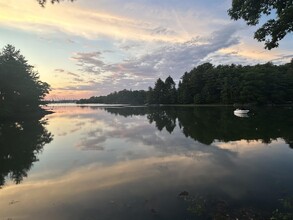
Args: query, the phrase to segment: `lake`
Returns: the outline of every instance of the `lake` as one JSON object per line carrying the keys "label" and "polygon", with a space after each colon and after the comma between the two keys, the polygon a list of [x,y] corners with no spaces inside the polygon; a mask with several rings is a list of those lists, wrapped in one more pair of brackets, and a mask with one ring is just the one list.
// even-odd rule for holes
{"label": "lake", "polygon": [[0,121],[0,219],[57,219],[83,220],[92,219],[225,219],[292,219],[293,207],[293,109],[289,107],[253,108],[247,118],[234,116],[232,107],[141,107],[53,105],[46,107],[55,112],[42,118],[30,118]]}

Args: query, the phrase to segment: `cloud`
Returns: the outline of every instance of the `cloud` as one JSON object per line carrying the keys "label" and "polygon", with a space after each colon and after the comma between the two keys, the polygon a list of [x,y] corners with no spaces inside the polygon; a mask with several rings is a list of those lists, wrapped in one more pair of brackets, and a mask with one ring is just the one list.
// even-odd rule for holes
{"label": "cloud", "polygon": [[185,71],[189,71],[194,67],[200,63],[209,55],[223,49],[239,43],[239,41],[235,34],[239,28],[234,25],[229,25],[218,31],[212,33],[210,37],[204,38],[197,37],[183,43],[168,43],[158,47],[154,50],[137,57],[125,59],[120,62],[109,64],[107,64],[103,58],[103,53],[99,51],[87,53],[76,53],[71,57],[84,72],[100,75],[102,80],[98,83],[110,83],[115,84],[122,89],[135,87],[135,85],[143,86],[144,89],[153,84],[155,79],[161,77],[166,78],[169,74],[177,80]]}
{"label": "cloud", "polygon": [[[75,111],[72,111],[70,116],[66,116],[68,121],[71,121],[71,127],[68,127],[65,131],[69,136],[71,133],[69,129],[81,127],[74,122],[79,123],[81,118],[84,123],[81,128],[87,128],[81,137],[77,142],[76,147],[82,150],[109,150],[108,141],[112,139],[119,139],[121,144],[133,146],[146,147],[150,150],[155,150],[154,154],[162,156],[178,155],[195,158],[198,158],[204,155],[208,157],[209,161],[213,161],[224,166],[231,165],[233,158],[237,157],[237,153],[231,151],[227,149],[222,149],[215,145],[205,145],[190,138],[186,138],[182,132],[182,128],[177,125],[171,135],[165,130],[158,132],[154,124],[150,124],[146,119],[146,115],[136,117],[136,121],[134,122],[132,117],[120,117],[105,113],[98,113],[103,115],[103,117],[97,117],[97,111],[98,107],[84,107],[81,109],[75,108]],[[134,154],[127,157],[130,159],[139,159],[146,154]],[[127,152],[123,151],[119,154],[122,156],[132,150],[131,147]],[[119,114],[119,108],[115,112]],[[78,113],[78,118],[74,117]],[[124,113],[125,109],[120,110]],[[112,112],[110,110],[104,109],[107,111]]]}
{"label": "cloud", "polygon": [[142,45],[142,44],[136,41],[135,42],[131,41],[121,41],[115,44],[117,44],[116,46],[120,49],[124,51],[135,50],[137,49],[141,49]]}
{"label": "cloud", "polygon": [[80,77],[80,75],[69,71],[67,71],[63,69],[55,69],[54,72],[64,73],[65,74],[76,77]]}
{"label": "cloud", "polygon": [[237,31],[237,27],[233,26],[229,26],[220,31],[214,32],[207,43],[202,43],[198,38],[192,39],[189,41],[182,43],[169,44],[165,46],[161,47],[154,51],[139,58],[133,60],[129,60],[121,65],[126,69],[126,71],[134,73],[134,75],[139,76],[150,76],[150,74],[154,76],[160,76],[165,77],[169,75],[178,76],[183,74],[183,72],[188,71],[198,64],[209,54],[232,45],[239,43],[238,39],[232,35]]}
{"label": "cloud", "polygon": [[67,75],[78,77],[81,75],[71,72],[70,73],[68,70]]}
{"label": "cloud", "polygon": [[89,83],[91,84],[82,84],[75,86],[67,86],[58,88],[54,88],[54,89],[59,90],[63,90],[67,91],[65,90],[80,91],[88,91],[97,90],[97,88],[99,84],[93,83]]}
{"label": "cloud", "polygon": [[282,54],[280,55],[276,58],[270,61],[276,64],[283,64],[285,62],[290,62],[293,58],[293,54],[287,55]]}
{"label": "cloud", "polygon": [[[0,25],[25,31],[46,35],[50,34],[63,33],[73,36],[78,36],[90,39],[97,39],[103,37],[109,37],[119,39],[127,39],[149,41],[181,42],[187,39],[183,32],[175,32],[176,27],[173,27],[174,22],[170,21],[172,13],[166,9],[161,9],[160,15],[169,16],[169,19],[160,21],[149,15],[144,11],[140,11],[146,16],[140,16],[130,9],[124,8],[130,13],[122,13],[115,7],[105,10],[106,6],[101,3],[97,3],[99,7],[95,9],[79,5],[78,3],[74,4],[64,2],[62,5],[47,5],[45,10],[39,6],[36,2],[29,0],[22,0],[16,4],[10,1],[0,4],[1,11],[0,18]],[[74,43],[71,38],[67,38],[67,43]]]}
{"label": "cloud", "polygon": [[76,147],[81,148],[83,150],[104,150],[104,147],[100,144],[102,144],[106,141],[106,137],[102,136],[101,137],[97,137],[90,139],[82,139],[81,142],[76,145]]}
{"label": "cloud", "polygon": [[[135,160],[127,160],[114,163],[112,161],[102,164],[97,161],[94,163],[71,167],[67,172],[53,176],[46,173],[42,175],[38,173],[32,178],[17,186],[9,186],[1,190],[1,198],[0,203],[1,207],[5,207],[1,213],[4,216],[20,216],[20,218],[26,218],[25,212],[34,219],[88,219],[98,215],[100,219],[121,219],[121,213],[126,216],[130,216],[128,219],[135,215],[130,210],[135,206],[135,214],[141,216],[145,216],[150,209],[146,204],[146,198],[158,198],[158,189],[163,191],[162,195],[167,194],[164,192],[174,192],[174,186],[180,189],[190,185],[200,188],[204,185],[210,185],[222,179],[224,175],[230,173],[230,170],[222,169],[211,162],[205,163],[182,156],[173,155],[169,157],[151,157]],[[12,198],[17,198],[21,203],[18,208],[8,206]],[[168,199],[172,198],[176,199],[177,194],[176,189],[174,195],[170,195]],[[178,177],[179,181],[174,183],[174,177]],[[177,209],[176,204],[172,206],[172,210]],[[163,172],[162,168],[168,169],[168,172]],[[29,196],[26,192],[31,189]],[[135,205],[130,208],[129,203]],[[185,175],[181,174],[184,169]],[[135,190],[130,187],[135,186]],[[242,183],[246,181],[238,181]]]}
{"label": "cloud", "polygon": [[158,27],[156,28],[155,28],[151,30],[151,34],[156,35],[174,35],[178,34],[174,31],[164,27]]}
{"label": "cloud", "polygon": [[68,38],[69,39],[66,39],[67,42],[72,44],[77,43],[73,40]]}
{"label": "cloud", "polygon": [[[293,58],[293,54],[281,54],[274,52],[275,54],[273,55],[274,59],[271,59],[272,56],[267,54],[267,52],[254,51],[247,54],[246,51],[242,50],[241,51],[237,50],[232,50],[235,48],[227,48],[229,49],[224,49],[208,55],[204,60],[206,62],[211,62],[216,65],[223,65],[227,64],[228,65],[232,63],[234,64],[247,65],[253,65],[270,62],[274,63],[276,65],[280,65],[289,62]],[[250,53],[255,53],[251,56]]]}
{"label": "cloud", "polygon": [[97,74],[102,72],[105,65],[105,64],[101,59],[103,58],[101,57],[102,53],[98,51],[97,52],[85,53],[79,53],[73,54],[75,55],[71,57],[72,60],[77,61],[77,65],[82,67],[82,69],[84,72],[95,73]]}
{"label": "cloud", "polygon": [[[239,44],[240,42],[237,36],[237,32],[241,27],[234,25],[227,25],[205,37],[195,37],[182,43],[178,42],[168,43],[164,42],[151,44],[151,49],[144,52],[144,43],[137,41],[125,41],[120,44],[116,44],[116,53],[122,52],[125,56],[122,60],[110,61],[107,56],[113,56],[106,50],[99,50],[87,52],[76,52],[70,57],[84,74],[89,74],[96,76],[95,80],[78,80],[83,83],[76,85],[69,85],[58,89],[62,90],[81,91],[89,91],[96,92],[97,95],[105,95],[111,92],[126,89],[131,89],[135,90],[146,89],[150,86],[153,86],[156,79],[160,77],[164,79],[170,75],[174,80],[178,82],[183,73],[192,69],[197,65],[203,62],[210,62],[222,60],[227,60],[237,56],[243,62],[247,60],[239,55],[237,51],[233,51],[228,54],[221,54],[221,51]],[[136,55],[128,51],[135,47]],[[156,31],[167,31],[161,28]]]}
{"label": "cloud", "polygon": [[[49,76],[49,71],[39,71],[42,77],[47,74],[48,83],[55,87],[63,86],[68,92],[72,98],[75,91],[79,91],[78,98],[82,88],[86,89],[84,94],[106,94],[114,90],[129,89],[145,89],[149,86],[153,86],[155,80],[159,77],[164,78],[170,75],[177,81],[182,74],[202,62],[209,61],[216,63],[233,61],[241,63],[255,62],[256,60],[267,61],[280,58],[273,52],[255,53],[255,50],[263,52],[263,46],[252,40],[255,44],[250,41],[254,28],[247,28],[243,23],[231,22],[227,15],[227,9],[230,5],[229,1],[218,2],[212,1],[136,1],[110,0],[92,1],[88,0],[77,1],[73,4],[68,1],[64,1],[60,4],[47,4],[45,9],[40,7],[35,0],[10,1],[0,1],[0,25],[2,31],[14,36],[11,40],[13,44],[23,46],[23,51],[29,51],[29,56],[44,69],[55,65],[58,81]],[[35,49],[31,44],[35,42],[35,38],[46,40],[43,50],[44,56],[39,56],[39,48]],[[69,56],[83,72],[77,72],[72,65],[65,59]],[[290,47],[286,47],[282,54],[286,55],[291,53]],[[55,58],[48,61],[47,57],[57,52]],[[240,38],[236,38],[235,33],[241,29]],[[89,77],[96,77],[94,82],[89,82]],[[233,55],[227,49],[238,52]],[[78,53],[70,55],[75,50],[79,49]],[[56,94],[61,91],[51,91]],[[8,41],[4,37],[2,41]],[[276,64],[282,61],[276,60]],[[81,86],[76,86],[79,82]]]}
{"label": "cloud", "polygon": [[53,71],[58,72],[62,73],[66,71],[63,69],[56,69]]}
{"label": "cloud", "polygon": [[84,79],[78,78],[73,78],[73,81],[76,82],[84,82]]}
{"label": "cloud", "polygon": [[217,51],[214,53],[212,53],[207,56],[203,61],[204,62],[209,62],[214,64],[215,65],[228,65],[232,63],[235,64],[247,65],[255,63],[255,64],[259,62],[256,60],[253,61],[253,60],[243,56],[239,55],[237,51],[234,51],[225,53],[221,51]]}

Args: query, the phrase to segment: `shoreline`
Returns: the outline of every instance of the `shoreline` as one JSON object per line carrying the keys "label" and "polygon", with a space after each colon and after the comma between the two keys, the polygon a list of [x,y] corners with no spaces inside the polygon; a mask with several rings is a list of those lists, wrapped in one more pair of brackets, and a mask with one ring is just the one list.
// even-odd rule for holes
{"label": "shoreline", "polygon": [[[251,104],[237,104],[239,103],[233,104],[122,104],[124,103],[116,104],[94,103],[77,103],[71,102],[73,103],[56,103],[56,106],[60,105],[64,105],[68,106],[72,105],[73,106],[91,106],[91,105],[99,107],[148,107],[197,107],[247,107],[245,108],[254,107],[293,107],[293,103],[283,104],[267,104],[263,105]],[[53,105],[53,107],[55,103],[48,103],[47,106]]]}
{"label": "shoreline", "polygon": [[35,111],[32,111],[18,112],[7,114],[2,114],[0,111],[0,121],[11,120],[28,119],[41,119],[47,115],[55,113],[53,112],[55,111],[48,110],[41,108]]}

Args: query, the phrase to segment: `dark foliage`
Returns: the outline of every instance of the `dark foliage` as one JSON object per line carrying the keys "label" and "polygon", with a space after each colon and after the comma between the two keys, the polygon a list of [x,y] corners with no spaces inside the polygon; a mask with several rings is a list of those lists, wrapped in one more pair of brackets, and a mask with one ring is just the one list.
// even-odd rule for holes
{"label": "dark foliage", "polygon": [[0,116],[7,116],[14,115],[21,112],[25,112],[34,111],[38,109],[41,102],[45,95],[49,92],[50,88],[48,84],[39,80],[38,72],[34,71],[33,66],[29,65],[25,57],[21,55],[19,50],[17,50],[11,45],[6,45],[0,53]]}
{"label": "dark foliage", "polygon": [[270,63],[252,66],[220,65],[215,67],[208,63],[203,64],[184,74],[178,88],[178,102],[188,104],[194,103],[199,104],[234,104],[236,103],[245,104],[249,103],[254,104],[272,104],[293,103],[293,60],[292,62],[284,65],[277,66]]}
{"label": "dark foliage", "polygon": [[175,104],[177,101],[177,92],[175,86],[176,86],[174,81],[173,80],[170,76],[166,78],[165,82],[163,82],[160,78],[156,81],[154,89],[150,88],[149,89],[147,99],[148,97],[147,102],[149,104]]}
{"label": "dark foliage", "polygon": [[94,103],[113,104],[145,104],[146,97],[146,93],[148,92],[142,90],[138,91],[124,90],[121,91],[112,93],[106,96],[92,97],[88,99],[82,99],[77,102],[78,104],[89,103]]}
{"label": "dark foliage", "polygon": [[275,15],[275,18],[267,20],[255,33],[254,38],[256,38],[258,41],[265,42],[265,48],[270,49],[278,47],[279,43],[278,42],[282,39],[289,33],[293,31],[293,1],[291,0],[233,0],[232,7],[227,11],[231,18],[235,20],[242,19],[246,21],[247,25],[257,25],[260,21],[262,15],[270,16]]}
{"label": "dark foliage", "polygon": [[[46,7],[45,6],[47,2],[47,0],[37,0],[37,1],[42,7]],[[52,3],[52,4],[61,2],[62,1],[64,0],[50,0],[48,1]],[[76,0],[68,0],[72,2]]]}

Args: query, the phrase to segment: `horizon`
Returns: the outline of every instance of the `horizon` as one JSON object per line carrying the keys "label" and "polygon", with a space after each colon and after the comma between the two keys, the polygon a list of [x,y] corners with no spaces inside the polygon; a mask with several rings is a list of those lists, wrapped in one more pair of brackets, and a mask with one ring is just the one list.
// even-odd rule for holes
{"label": "horizon", "polygon": [[137,1],[112,0],[95,2],[88,0],[78,0],[73,3],[65,1],[58,4],[47,4],[43,9],[35,0],[11,1],[0,0],[0,26],[1,36],[0,47],[10,44],[21,51],[28,61],[40,74],[40,79],[50,84],[52,89],[46,100],[66,100],[86,98],[104,95],[125,89],[130,90],[147,90],[148,86],[153,86],[157,78],[164,79],[170,75],[177,84],[182,75],[202,63],[209,62],[215,65],[224,64],[231,64],[252,65],[270,62],[281,64],[289,62],[293,57],[292,34],[288,34],[280,43],[279,47],[272,50],[264,50],[264,45],[253,38],[253,34],[258,26],[254,27],[247,26],[243,21],[232,21],[226,12],[231,6],[231,0],[220,1],[221,3],[210,0],[202,1],[192,1],[184,0],[179,2],[164,0],[159,2],[143,0]]}

